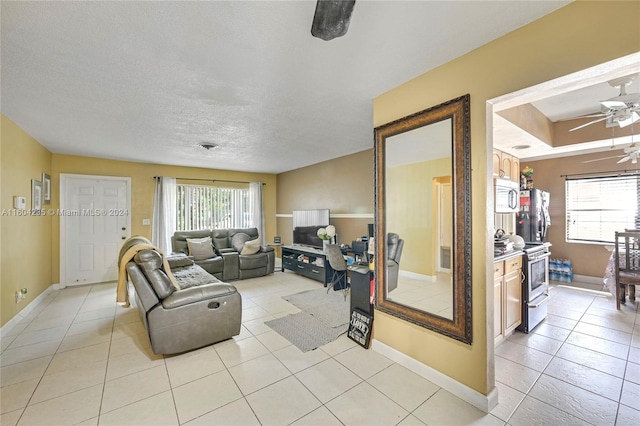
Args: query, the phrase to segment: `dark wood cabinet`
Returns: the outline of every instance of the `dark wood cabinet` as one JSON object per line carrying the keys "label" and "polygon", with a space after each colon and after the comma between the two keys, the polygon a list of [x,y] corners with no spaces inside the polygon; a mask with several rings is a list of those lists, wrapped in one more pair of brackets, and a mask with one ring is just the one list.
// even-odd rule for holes
{"label": "dark wood cabinet", "polygon": [[331,281],[334,271],[328,263],[326,259],[326,255],[320,249],[316,249],[309,247],[287,246],[282,246],[282,263],[283,269],[289,270],[304,276],[318,281],[323,283],[325,287]]}

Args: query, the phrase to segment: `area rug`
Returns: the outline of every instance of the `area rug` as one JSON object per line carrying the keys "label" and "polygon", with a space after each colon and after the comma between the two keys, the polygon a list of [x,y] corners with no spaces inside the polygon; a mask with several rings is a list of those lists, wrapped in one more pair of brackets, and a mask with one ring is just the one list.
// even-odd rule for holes
{"label": "area rug", "polygon": [[303,312],[301,312],[266,322],[264,323],[304,352],[308,352],[315,349],[336,339],[347,331],[348,327],[350,311],[350,302],[348,296],[345,301],[344,293],[331,290],[327,294],[326,289],[319,289],[302,292],[282,298],[297,307]]}

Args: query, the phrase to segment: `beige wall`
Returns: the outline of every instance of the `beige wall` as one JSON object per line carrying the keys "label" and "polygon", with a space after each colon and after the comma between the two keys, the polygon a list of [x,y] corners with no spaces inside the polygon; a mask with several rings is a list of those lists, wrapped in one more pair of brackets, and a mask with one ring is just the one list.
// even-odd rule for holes
{"label": "beige wall", "polygon": [[605,160],[583,164],[584,161],[620,154],[622,150],[618,150],[614,153],[606,152],[545,160],[526,162],[521,163],[522,167],[529,166],[534,169],[534,183],[536,188],[549,191],[551,196],[550,205],[551,226],[548,232],[548,240],[553,244],[551,248],[552,258],[571,259],[574,274],[603,278],[610,254],[602,244],[591,244],[569,243],[565,241],[566,230],[565,215],[565,179],[560,175],[566,175],[607,171],[616,171],[636,168],[630,162],[617,164],[616,159]]}
{"label": "beige wall", "polygon": [[354,239],[367,234],[367,225],[373,222],[373,149],[279,174],[277,178],[278,186],[277,202],[278,222],[278,232],[284,244],[292,244],[292,221],[290,216],[293,210],[300,210],[329,208],[332,216],[331,222],[336,228],[339,243],[351,244]]}
{"label": "beige wall", "polygon": [[[441,159],[390,168],[386,169],[387,231],[397,233],[404,241],[400,270],[430,276],[434,276],[436,272],[435,236],[436,232],[436,210],[434,205],[435,191],[434,179],[445,176],[451,177],[451,158]],[[424,186],[420,190],[416,190],[415,182],[423,182]]]}
{"label": "beige wall", "polygon": [[[467,93],[471,95],[472,189],[472,268],[473,345],[466,345],[377,311],[374,323],[374,335],[376,339],[414,358],[483,394],[488,394],[495,386],[488,344],[487,329],[491,324],[492,310],[488,313],[487,264],[492,261],[487,252],[488,239],[487,218],[493,219],[491,206],[487,206],[487,188],[489,176],[486,135],[486,100],[605,62],[640,50],[640,2],[575,2],[547,16],[408,82],[374,99],[374,127],[383,124]],[[601,29],[610,26],[613,21],[616,27],[616,42],[602,35]]]}
{"label": "beige wall", "polygon": [[[42,172],[51,174],[51,153],[6,117],[1,115],[0,162],[1,166],[0,207],[2,214],[0,218],[0,291],[1,325],[5,324],[52,284],[51,256],[50,251],[52,243],[52,218],[48,216],[14,216],[13,203],[13,196],[23,196],[27,198],[27,208],[31,210],[31,180],[41,181]],[[17,305],[15,302],[15,291],[24,287],[28,289],[27,297]]]}

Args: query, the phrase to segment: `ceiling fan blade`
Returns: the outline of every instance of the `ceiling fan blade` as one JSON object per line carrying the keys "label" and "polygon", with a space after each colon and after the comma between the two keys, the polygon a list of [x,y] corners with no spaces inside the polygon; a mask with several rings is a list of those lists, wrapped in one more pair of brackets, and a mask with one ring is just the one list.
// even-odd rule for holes
{"label": "ceiling fan blade", "polygon": [[328,41],[338,37],[344,36],[348,30],[351,16],[355,4],[355,0],[338,1],[326,0],[318,0],[316,6],[311,31],[312,36]]}
{"label": "ceiling fan blade", "polygon": [[634,123],[640,119],[640,115],[637,112],[633,111],[627,119],[623,119],[617,120],[619,127],[625,127]]}
{"label": "ceiling fan blade", "polygon": [[630,160],[631,158],[631,156],[629,155],[627,156],[626,156],[617,162],[618,163],[622,163]]}
{"label": "ceiling fan blade", "polygon": [[610,109],[614,109],[614,110],[627,108],[627,106],[625,102],[617,101],[601,101],[600,103],[605,107]]}
{"label": "ceiling fan blade", "polygon": [[624,153],[623,155],[612,156],[600,158],[595,159],[591,160],[582,161],[582,163],[588,163],[600,161],[609,159],[625,157]]}
{"label": "ceiling fan blade", "polygon": [[594,114],[590,114],[572,117],[558,120],[556,121],[568,121],[585,118],[591,118],[607,116],[609,114],[605,113],[592,113]]}
{"label": "ceiling fan blade", "polygon": [[596,120],[594,120],[585,124],[579,126],[569,130],[570,131],[574,131],[580,129],[581,129],[595,123],[607,120],[608,116],[609,115],[605,116]]}

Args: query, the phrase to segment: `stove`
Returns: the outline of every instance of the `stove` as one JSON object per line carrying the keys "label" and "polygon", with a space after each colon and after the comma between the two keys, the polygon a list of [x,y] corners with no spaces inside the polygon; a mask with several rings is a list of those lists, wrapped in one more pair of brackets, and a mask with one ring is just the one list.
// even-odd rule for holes
{"label": "stove", "polygon": [[517,330],[527,333],[534,329],[537,325],[545,319],[547,314],[547,303],[549,300],[549,259],[551,255],[549,250],[551,243],[533,242],[527,242],[524,247],[523,266],[523,291],[522,322]]}

